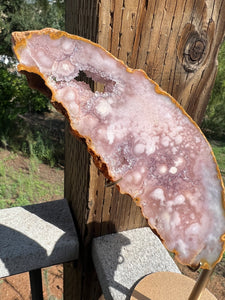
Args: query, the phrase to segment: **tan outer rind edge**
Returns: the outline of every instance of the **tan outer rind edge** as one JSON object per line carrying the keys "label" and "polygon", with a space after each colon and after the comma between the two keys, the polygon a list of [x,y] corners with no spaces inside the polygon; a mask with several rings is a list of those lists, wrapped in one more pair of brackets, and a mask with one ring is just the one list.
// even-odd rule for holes
{"label": "tan outer rind edge", "polygon": [[[142,73],[145,78],[155,85],[155,89],[156,93],[167,96],[182,112],[194,125],[200,132],[203,137],[207,143],[211,151],[212,156],[216,165],[218,177],[221,183],[222,189],[222,204],[224,211],[225,216],[225,197],[224,186],[221,174],[214,154],[210,144],[202,132],[200,128],[193,119],[189,116],[181,105],[169,94],[160,88],[158,84],[147,76],[146,72],[140,69],[133,69],[128,67],[123,61],[119,59],[114,56],[100,45],[82,37],[70,34],[66,32],[57,30],[52,28],[44,28],[46,29],[21,32],[13,32],[12,35],[13,46],[13,50],[18,60],[20,60],[20,57],[18,53],[18,49],[22,47],[26,48],[27,40],[31,38],[34,33],[40,35],[44,34],[48,35],[53,39],[57,39],[63,36],[71,39],[83,41],[101,49],[109,56],[113,58],[123,66],[126,67],[126,71],[130,73],[138,72]],[[67,113],[67,117],[69,120],[72,132],[75,136],[85,140],[88,148],[89,153],[93,156],[94,161],[97,166],[103,173],[108,179],[112,180],[112,177],[110,173],[107,168],[107,166],[101,158],[101,156],[94,151],[90,137],[80,135],[76,129],[71,126],[71,121]],[[62,113],[67,111],[63,104],[58,102],[55,98],[55,91],[51,89],[45,77],[39,70],[37,67],[27,67],[22,64],[18,64],[18,72],[25,71],[31,73],[35,73],[39,75],[44,81],[47,87],[51,90],[52,94],[51,100],[52,104],[57,103],[63,108],[61,110],[58,105],[56,108]],[[210,266],[207,261],[203,259],[201,261],[201,268],[206,269],[210,269],[214,268],[217,263],[222,259],[225,248],[225,232],[221,237],[221,242],[223,242],[223,246],[222,251],[218,259]],[[147,220],[147,217],[143,213],[142,207],[140,203],[140,199],[135,199],[130,195],[135,202],[141,209],[143,215]],[[119,184],[116,184],[117,187],[122,194],[127,194],[125,191],[121,190]],[[177,256],[178,252],[175,250],[171,251],[175,254],[177,260],[179,261],[179,258]],[[149,225],[157,234],[157,229],[153,227],[149,223]],[[165,241],[161,239],[161,240],[166,248]]]}

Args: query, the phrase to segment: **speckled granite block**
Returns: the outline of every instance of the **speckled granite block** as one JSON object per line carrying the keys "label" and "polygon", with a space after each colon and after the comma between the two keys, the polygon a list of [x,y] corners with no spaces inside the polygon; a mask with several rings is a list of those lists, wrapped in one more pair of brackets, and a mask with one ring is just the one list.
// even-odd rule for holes
{"label": "speckled granite block", "polygon": [[161,271],[180,272],[173,260],[158,238],[153,234],[150,228],[146,227],[103,236],[94,239],[92,246],[92,254],[94,263],[101,286],[106,300],[118,300],[129,299],[130,296],[134,287],[139,280],[146,275],[151,273]]}
{"label": "speckled granite block", "polygon": [[0,210],[0,277],[3,277],[36,269],[60,263],[74,260],[78,258],[78,249],[79,247],[78,240],[71,214],[66,200],[57,200],[55,201],[21,207],[18,207]]}

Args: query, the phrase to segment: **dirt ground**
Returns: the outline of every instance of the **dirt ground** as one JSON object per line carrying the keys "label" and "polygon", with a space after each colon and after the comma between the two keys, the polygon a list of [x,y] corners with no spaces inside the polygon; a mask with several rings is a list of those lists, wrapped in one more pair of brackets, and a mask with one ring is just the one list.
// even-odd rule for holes
{"label": "dirt ground", "polygon": [[[0,300],[31,300],[31,295],[29,279],[29,273],[24,273],[8,277],[0,280]],[[42,270],[43,292],[44,300],[63,300],[63,265],[56,265],[58,266],[53,266]]]}

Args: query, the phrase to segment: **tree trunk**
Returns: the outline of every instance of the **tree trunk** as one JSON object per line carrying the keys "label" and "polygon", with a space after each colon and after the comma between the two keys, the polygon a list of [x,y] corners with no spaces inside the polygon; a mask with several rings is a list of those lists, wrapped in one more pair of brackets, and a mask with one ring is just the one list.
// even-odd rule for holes
{"label": "tree trunk", "polygon": [[[150,77],[154,80],[165,90],[177,99],[186,110],[199,124],[202,120],[216,75],[218,50],[223,38],[225,30],[225,1],[219,0],[157,0],[66,0],[66,31],[82,36],[100,44],[131,67],[144,69]],[[95,167],[84,145],[69,134],[69,126],[67,123],[65,147],[65,196],[68,200],[72,209],[81,244],[80,258],[76,267],[70,264],[66,264],[64,270],[64,299],[71,299],[96,300],[101,296],[101,291],[91,260],[90,246],[92,238],[103,234],[146,226],[146,221],[142,216],[139,209],[129,196],[120,194],[114,187],[106,187],[104,178]]]}

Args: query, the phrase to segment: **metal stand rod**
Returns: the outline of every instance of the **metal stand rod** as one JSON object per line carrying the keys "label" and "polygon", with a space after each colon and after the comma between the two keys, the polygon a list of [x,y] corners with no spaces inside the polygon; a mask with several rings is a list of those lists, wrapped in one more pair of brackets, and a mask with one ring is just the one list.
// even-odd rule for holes
{"label": "metal stand rod", "polygon": [[30,280],[31,290],[32,300],[43,300],[43,293],[42,282],[41,269],[37,269],[35,270],[29,271]]}
{"label": "metal stand rod", "polygon": [[188,299],[189,300],[199,300],[201,296],[201,295],[205,288],[208,282],[208,281],[214,270],[214,268],[210,270],[204,269],[202,270],[196,283],[195,284],[193,289]]}

